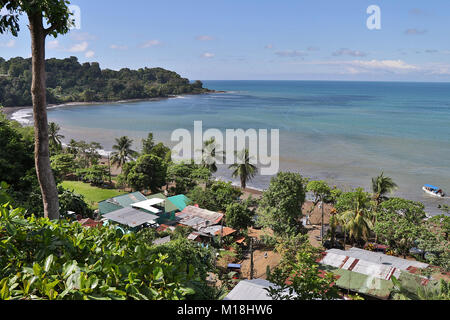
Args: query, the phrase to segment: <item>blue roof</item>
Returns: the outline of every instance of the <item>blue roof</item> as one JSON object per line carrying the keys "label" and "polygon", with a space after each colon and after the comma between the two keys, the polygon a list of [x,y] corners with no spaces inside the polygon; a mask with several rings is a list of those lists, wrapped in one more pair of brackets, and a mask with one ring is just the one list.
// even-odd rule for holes
{"label": "blue roof", "polygon": [[427,187],[435,190],[439,190],[440,188],[437,187],[432,185],[426,184],[425,183],[425,187]]}
{"label": "blue roof", "polygon": [[228,264],[228,268],[239,268],[240,270],[241,266],[240,264],[239,264]]}

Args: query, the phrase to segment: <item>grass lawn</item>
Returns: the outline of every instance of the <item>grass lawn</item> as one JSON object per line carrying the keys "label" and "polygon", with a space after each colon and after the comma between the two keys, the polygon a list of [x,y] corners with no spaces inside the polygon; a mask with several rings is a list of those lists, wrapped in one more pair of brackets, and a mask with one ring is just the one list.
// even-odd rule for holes
{"label": "grass lawn", "polygon": [[98,202],[126,193],[115,189],[105,189],[94,187],[89,184],[81,182],[73,181],[65,181],[61,183],[62,187],[69,190],[74,190],[75,193],[85,196],[85,201],[90,205],[92,209],[98,209]]}

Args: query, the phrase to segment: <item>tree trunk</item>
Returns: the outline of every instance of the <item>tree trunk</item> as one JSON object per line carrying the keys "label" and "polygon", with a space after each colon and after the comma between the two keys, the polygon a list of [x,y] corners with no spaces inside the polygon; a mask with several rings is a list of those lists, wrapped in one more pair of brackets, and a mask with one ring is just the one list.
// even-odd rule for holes
{"label": "tree trunk", "polygon": [[46,34],[43,25],[42,12],[37,12],[29,16],[29,27],[31,36],[32,50],[32,85],[31,90],[33,106],[35,138],[35,163],[36,171],[42,194],[44,209],[44,216],[52,220],[59,219],[59,204],[57,188],[50,163],[48,128],[48,124],[46,106],[46,85],[45,62],[45,42]]}
{"label": "tree trunk", "polygon": [[246,179],[243,177],[241,177],[241,187],[243,191],[246,189]]}
{"label": "tree trunk", "polygon": [[321,239],[323,245],[324,242],[324,203],[322,198],[321,203],[322,214],[321,219]]}

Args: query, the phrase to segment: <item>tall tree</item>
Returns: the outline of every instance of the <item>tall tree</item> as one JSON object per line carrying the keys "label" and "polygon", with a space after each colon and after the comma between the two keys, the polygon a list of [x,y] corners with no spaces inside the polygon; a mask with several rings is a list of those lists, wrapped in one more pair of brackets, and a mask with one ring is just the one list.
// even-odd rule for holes
{"label": "tall tree", "polygon": [[312,192],[314,195],[315,200],[314,201],[314,208],[318,203],[320,200],[321,204],[321,208],[322,212],[321,219],[321,234],[322,244],[324,240],[324,209],[325,199],[329,196],[330,196],[331,189],[325,181],[310,181],[307,186],[307,191]]}
{"label": "tall tree", "polygon": [[373,227],[371,219],[372,209],[372,205],[370,195],[361,188],[357,188],[354,192],[349,192],[342,194],[337,202],[336,207],[339,212],[339,218],[345,230],[348,231],[350,237],[354,240],[359,241],[363,239],[367,240]]}
{"label": "tall tree", "polygon": [[377,207],[384,201],[388,199],[386,195],[393,192],[394,190],[398,188],[397,184],[390,177],[384,176],[384,172],[382,172],[379,176],[372,178],[372,187],[373,199],[375,200]]}
{"label": "tall tree", "polygon": [[116,165],[122,168],[124,164],[131,160],[133,160],[133,158],[137,153],[137,152],[131,149],[133,141],[126,136],[124,136],[115,140],[117,144],[113,146],[114,151],[111,155],[111,163]]}
{"label": "tall tree", "polygon": [[228,167],[233,170],[232,175],[235,178],[239,177],[240,179],[242,189],[246,188],[247,181],[251,180],[257,172],[257,167],[251,163],[251,158],[249,154],[249,149],[245,149],[240,152],[235,152],[238,159],[238,162]]}
{"label": "tall tree", "polygon": [[216,150],[221,146],[216,143],[216,141],[214,137],[212,137],[212,138],[204,142],[204,145],[202,151],[202,163],[203,167],[209,169],[211,173],[216,173],[218,169],[217,164],[217,157],[224,157],[224,152]]}
{"label": "tall tree", "polygon": [[[0,9],[6,9],[10,14],[0,17],[0,33],[11,32],[13,36],[17,36],[20,30],[19,21],[19,16],[25,13],[28,17],[31,40],[32,64],[32,84],[31,88],[35,131],[35,163],[37,175],[41,190],[44,208],[44,215],[52,220],[59,219],[59,208],[58,193],[54,177],[51,169],[49,149],[48,122],[46,108],[46,84],[45,61],[45,45],[46,37],[50,35],[56,38],[58,34],[66,34],[69,30],[71,22],[70,13],[68,6],[69,2],[65,0],[47,0],[43,1],[27,0],[0,0]],[[47,28],[44,27],[44,18],[46,21]]]}
{"label": "tall tree", "polygon": [[272,229],[276,235],[284,236],[285,235],[296,235],[304,231],[301,221],[302,217],[302,207],[305,201],[305,180],[299,173],[283,172],[279,172],[277,176],[271,179],[269,188],[265,191],[257,209],[258,223],[263,227]]}

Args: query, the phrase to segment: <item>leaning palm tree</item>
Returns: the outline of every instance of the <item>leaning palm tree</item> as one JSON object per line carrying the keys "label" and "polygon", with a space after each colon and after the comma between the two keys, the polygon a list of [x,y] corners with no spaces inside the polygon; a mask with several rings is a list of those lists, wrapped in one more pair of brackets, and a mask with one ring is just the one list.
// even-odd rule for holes
{"label": "leaning palm tree", "polygon": [[129,161],[134,159],[134,158],[137,154],[137,152],[131,149],[133,141],[126,136],[124,136],[118,139],[116,137],[116,143],[118,143],[112,147],[115,151],[111,153],[111,164],[116,165],[119,167],[123,168],[123,165]]}
{"label": "leaning palm tree", "polygon": [[397,184],[392,180],[392,178],[384,176],[384,172],[383,172],[378,176],[372,179],[372,187],[373,197],[378,206],[381,202],[387,199],[386,194],[392,193],[394,190],[398,188]]}
{"label": "leaning palm tree", "polygon": [[239,177],[241,182],[241,188],[244,189],[246,188],[246,183],[254,177],[257,172],[257,167],[251,163],[252,157],[250,157],[248,149],[245,149],[240,152],[234,152],[239,160],[238,162],[228,167],[233,170],[232,176],[235,178]]}
{"label": "leaning palm tree", "polygon": [[59,134],[60,129],[59,125],[53,122],[50,122],[48,126],[49,144],[51,149],[56,150],[61,150],[62,148],[62,141],[65,137],[63,135]]}

